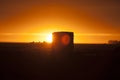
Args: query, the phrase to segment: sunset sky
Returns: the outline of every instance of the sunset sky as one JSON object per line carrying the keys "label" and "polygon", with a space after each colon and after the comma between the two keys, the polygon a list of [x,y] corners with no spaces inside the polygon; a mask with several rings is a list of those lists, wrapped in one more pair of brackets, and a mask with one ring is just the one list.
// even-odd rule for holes
{"label": "sunset sky", "polygon": [[77,43],[105,43],[109,40],[120,40],[120,1],[118,0],[0,0],[0,42],[23,42],[42,41],[46,41],[46,37],[50,34],[55,31],[69,31],[74,32],[75,37],[74,42]]}

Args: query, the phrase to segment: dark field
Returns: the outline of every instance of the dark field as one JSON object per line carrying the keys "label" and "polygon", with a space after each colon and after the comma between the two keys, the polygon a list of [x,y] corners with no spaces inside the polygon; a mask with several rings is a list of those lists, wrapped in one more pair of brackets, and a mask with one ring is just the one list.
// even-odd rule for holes
{"label": "dark field", "polygon": [[27,80],[25,79],[34,80],[39,80],[52,79],[59,80],[57,79],[76,80],[105,80],[114,79],[112,80],[120,79],[120,45],[96,44],[75,44],[74,47],[74,52],[62,53],[57,53],[59,54],[52,53],[51,45],[50,44],[30,43],[0,43],[0,71],[2,76],[2,80],[8,79],[9,80],[15,79],[18,80]]}

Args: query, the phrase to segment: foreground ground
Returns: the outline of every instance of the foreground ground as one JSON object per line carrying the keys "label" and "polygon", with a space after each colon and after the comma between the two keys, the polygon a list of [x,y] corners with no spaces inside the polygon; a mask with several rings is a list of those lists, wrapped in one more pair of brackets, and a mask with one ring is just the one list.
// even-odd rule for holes
{"label": "foreground ground", "polygon": [[0,43],[0,71],[2,74],[2,80],[9,79],[21,79],[19,80],[27,79],[31,80],[46,79],[70,79],[77,80],[75,79],[86,80],[107,80],[111,79],[115,80],[115,78],[116,78],[120,79],[120,74],[119,76],[120,70],[120,45],[116,45],[100,44],[75,44],[74,46],[74,50],[73,52],[57,54],[52,53],[50,44],[42,44],[36,43],[38,44],[28,43]]}

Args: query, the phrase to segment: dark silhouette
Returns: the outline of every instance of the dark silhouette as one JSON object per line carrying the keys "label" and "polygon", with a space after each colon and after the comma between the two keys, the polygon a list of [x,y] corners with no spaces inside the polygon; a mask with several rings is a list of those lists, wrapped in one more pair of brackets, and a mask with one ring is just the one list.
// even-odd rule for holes
{"label": "dark silhouette", "polygon": [[38,79],[60,79],[60,78],[64,79],[68,79],[91,80],[106,80],[118,78],[119,79],[120,66],[119,61],[120,63],[120,47],[119,45],[105,44],[74,44],[74,51],[70,57],[70,54],[64,53],[61,58],[61,56],[54,56],[54,54],[52,52],[52,46],[51,44],[43,43],[0,43],[0,71],[2,74],[1,80],[16,79],[14,80],[23,79],[35,80]]}
{"label": "dark silhouette", "polygon": [[74,48],[74,42],[73,44],[74,40],[74,36],[73,32],[55,32],[51,35],[53,35],[52,50],[52,51],[54,54],[55,56],[55,54],[60,56],[61,55],[66,55],[68,53],[69,54],[73,52]]}

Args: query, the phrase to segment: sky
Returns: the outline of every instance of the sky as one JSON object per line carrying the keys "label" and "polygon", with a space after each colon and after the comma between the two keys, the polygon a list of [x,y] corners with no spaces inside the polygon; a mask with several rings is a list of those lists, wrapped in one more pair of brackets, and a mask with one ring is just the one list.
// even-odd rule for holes
{"label": "sky", "polygon": [[56,31],[69,31],[74,32],[74,42],[77,43],[105,43],[109,40],[120,40],[120,1],[118,0],[0,0],[0,42],[22,42],[41,41],[46,41],[46,36]]}

